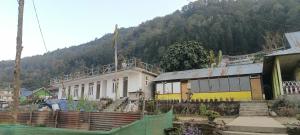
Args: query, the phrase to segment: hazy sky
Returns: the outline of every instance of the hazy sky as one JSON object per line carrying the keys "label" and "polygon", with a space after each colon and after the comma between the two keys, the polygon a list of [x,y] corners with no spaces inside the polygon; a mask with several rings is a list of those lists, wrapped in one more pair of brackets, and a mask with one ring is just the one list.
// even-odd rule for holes
{"label": "hazy sky", "polygon": [[[189,3],[190,0],[35,0],[35,3],[43,32],[47,48],[51,51],[57,49],[81,44],[102,36],[107,33],[113,32],[116,23],[121,27],[125,27],[136,26],[140,23],[158,16],[163,16],[171,13]],[[14,59],[15,55],[16,38],[18,5],[17,0],[0,0],[0,60]],[[22,57],[30,56],[44,53],[46,52],[44,47],[35,16],[32,0],[25,0],[23,34],[23,44],[24,48],[22,53]]]}

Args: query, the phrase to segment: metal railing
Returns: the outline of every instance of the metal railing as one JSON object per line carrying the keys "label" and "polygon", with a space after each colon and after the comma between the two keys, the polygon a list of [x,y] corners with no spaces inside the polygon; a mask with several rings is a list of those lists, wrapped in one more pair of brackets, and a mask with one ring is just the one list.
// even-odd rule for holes
{"label": "metal railing", "polygon": [[[63,80],[66,81],[78,79],[87,78],[92,76],[106,74],[115,72],[115,64],[109,64],[94,68],[87,68],[81,71],[76,72],[69,74],[63,75],[63,76],[50,79],[50,85],[57,84],[55,83],[59,83]],[[118,63],[118,71],[122,71],[130,69],[138,68],[143,69],[149,72],[151,72],[157,74],[158,74],[164,71],[157,66],[156,66],[143,62],[139,59],[133,58],[134,59],[125,60],[121,62]]]}
{"label": "metal railing", "polygon": [[283,90],[284,94],[300,94],[300,81],[283,81]]}

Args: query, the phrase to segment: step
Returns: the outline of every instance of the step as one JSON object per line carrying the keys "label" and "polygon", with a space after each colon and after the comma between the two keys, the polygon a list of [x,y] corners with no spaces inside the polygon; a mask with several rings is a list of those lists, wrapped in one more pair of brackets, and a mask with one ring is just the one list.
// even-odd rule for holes
{"label": "step", "polygon": [[221,134],[224,135],[289,135],[287,134],[282,134],[278,133],[280,134],[276,133],[260,133],[246,132],[231,131],[221,131]]}
{"label": "step", "polygon": [[233,126],[232,125],[227,127],[227,131],[231,131],[246,132],[264,133],[286,133],[286,128],[284,127],[260,127],[256,126],[258,127],[252,126],[235,126],[237,125]]}
{"label": "step", "polygon": [[226,131],[245,132],[265,133],[286,133],[286,127],[281,124],[272,118],[264,116],[241,116],[239,117],[238,117],[234,120],[228,124],[226,126]]}

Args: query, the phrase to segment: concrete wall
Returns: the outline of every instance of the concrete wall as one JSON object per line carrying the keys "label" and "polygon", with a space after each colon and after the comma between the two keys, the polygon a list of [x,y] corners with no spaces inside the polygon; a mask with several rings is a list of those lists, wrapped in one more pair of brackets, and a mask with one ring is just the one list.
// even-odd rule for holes
{"label": "concrete wall", "polygon": [[300,67],[297,67],[294,72],[295,79],[296,81],[300,81]]}
{"label": "concrete wall", "polygon": [[[154,78],[154,76],[140,71],[131,70],[127,70],[125,71],[121,71],[116,74],[113,73],[109,74],[95,76],[87,78],[69,81],[64,81],[64,85],[66,89],[66,95],[68,95],[68,89],[70,85],[71,87],[71,96],[74,96],[74,89],[75,85],[79,85],[78,97],[73,97],[73,99],[80,99],[81,91],[81,87],[83,83],[84,85],[84,97],[89,99],[90,100],[98,100],[100,99],[96,99],[97,86],[97,82],[100,81],[101,86],[100,87],[100,98],[106,97],[110,98],[115,99],[117,93],[113,92],[113,87],[114,79],[117,75],[118,81],[118,97],[123,97],[123,85],[124,87],[123,81],[124,77],[128,77],[128,86],[127,97],[129,94],[129,92],[135,92],[141,89],[145,92],[146,96],[147,99],[151,98],[151,86],[150,84]],[[62,100],[62,90],[63,92],[62,84],[57,84],[56,87],[59,87],[58,98]],[[94,83],[93,88],[93,95],[89,95],[88,93],[89,89],[89,83]],[[146,76],[148,79],[147,86],[146,84]]]}

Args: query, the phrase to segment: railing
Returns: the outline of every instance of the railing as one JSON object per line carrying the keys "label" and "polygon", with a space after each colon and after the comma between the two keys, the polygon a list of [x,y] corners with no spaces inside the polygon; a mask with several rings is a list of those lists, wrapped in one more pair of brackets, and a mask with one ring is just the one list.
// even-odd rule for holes
{"label": "railing", "polygon": [[[50,85],[58,83],[60,83],[62,79],[63,80],[65,81],[78,79],[85,78],[92,76],[104,74],[113,73],[115,72],[115,64],[110,64],[102,66],[95,68],[87,68],[81,71],[72,73],[70,74],[64,75],[61,77],[52,78],[50,81]],[[158,74],[164,71],[159,68],[159,67],[143,62],[140,60],[135,58],[133,59],[125,60],[119,63],[118,64],[118,71],[122,71],[135,68],[140,68],[153,73]]]}
{"label": "railing", "polygon": [[283,81],[283,90],[284,94],[300,94],[300,81]]}

